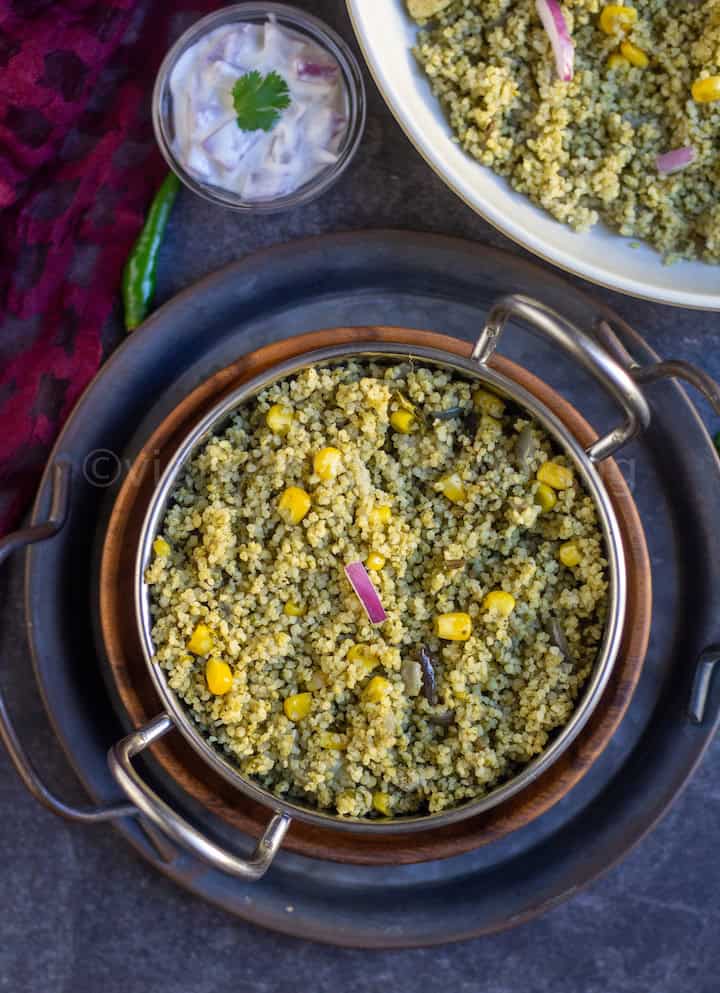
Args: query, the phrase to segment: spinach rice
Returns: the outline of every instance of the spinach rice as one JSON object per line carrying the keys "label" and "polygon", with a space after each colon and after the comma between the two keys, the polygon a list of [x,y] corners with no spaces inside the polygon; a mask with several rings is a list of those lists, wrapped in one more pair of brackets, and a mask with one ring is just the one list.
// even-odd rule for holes
{"label": "spinach rice", "polygon": [[[575,47],[574,76],[568,83],[558,79],[549,39],[531,0],[407,0],[410,10],[423,25],[414,51],[463,149],[559,220],[582,232],[601,220],[623,236],[645,239],[669,260],[698,258],[710,263],[720,262],[720,203],[717,195],[720,171],[720,0],[674,3],[658,0],[607,5],[597,0],[564,0],[561,8]],[[655,158],[677,149],[690,149],[695,160],[672,175],[660,175]],[[694,84],[706,79],[703,103],[693,98]]]}
{"label": "spinach rice", "polygon": [[[172,496],[146,577],[151,589],[155,657],[204,735],[245,773],[273,792],[340,815],[390,816],[439,811],[479,796],[512,775],[545,747],[553,730],[567,723],[599,648],[607,605],[607,564],[593,503],[543,429],[497,397],[449,373],[417,366],[352,363],[308,370],[270,386],[235,414],[231,423],[192,457]],[[355,560],[375,563],[370,573],[388,616],[384,624],[371,625],[343,570]],[[310,500],[293,524],[281,499],[292,486]],[[438,616],[463,617],[459,641],[437,636]],[[332,474],[317,453],[336,451]]]}

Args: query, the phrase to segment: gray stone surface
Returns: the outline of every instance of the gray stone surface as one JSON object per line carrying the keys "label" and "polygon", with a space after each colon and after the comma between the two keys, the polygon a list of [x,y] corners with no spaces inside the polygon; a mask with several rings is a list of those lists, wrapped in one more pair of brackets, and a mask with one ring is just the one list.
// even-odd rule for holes
{"label": "gray stone surface", "polygon": [[[180,891],[139,860],[110,828],[68,826],[43,811],[24,792],[4,755],[0,753],[0,854],[4,897],[0,928],[0,990],[34,993],[186,993],[297,993],[436,990],[543,993],[714,993],[719,989],[720,857],[716,841],[720,824],[720,781],[714,767],[720,756],[720,742],[716,742],[690,785],[661,825],[619,866],[574,899],[539,920],[508,933],[442,949],[379,953],[332,949],[280,937],[246,925]],[[407,143],[370,83],[367,135],[354,166],[323,201],[283,216],[252,218],[230,214],[183,193],[178,202],[160,260],[159,299],[166,299],[204,274],[251,251],[309,234],[377,227],[413,228],[463,236],[521,253],[449,193]],[[63,795],[82,796],[55,745],[30,675],[23,630],[20,569],[17,563],[0,575],[0,655],[14,713],[22,714],[22,733],[38,764]],[[720,316],[670,310],[585,286],[642,331],[661,354],[690,358],[720,377]],[[338,0],[304,2],[348,36],[351,31]],[[108,348],[121,337],[117,319],[105,329]],[[701,404],[708,425],[717,431],[720,425]]]}

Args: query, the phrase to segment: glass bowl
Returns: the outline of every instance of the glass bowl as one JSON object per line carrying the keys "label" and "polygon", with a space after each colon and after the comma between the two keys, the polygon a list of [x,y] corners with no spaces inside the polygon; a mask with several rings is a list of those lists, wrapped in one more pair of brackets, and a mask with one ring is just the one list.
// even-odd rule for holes
{"label": "glass bowl", "polygon": [[[344,40],[330,27],[314,16],[296,8],[275,2],[255,3],[247,2],[225,7],[199,20],[183,33],[164,58],[157,75],[152,98],[153,125],[159,148],[169,167],[188,188],[208,201],[241,211],[271,212],[294,207],[316,198],[328,189],[346,169],[358,148],[364,129],[366,113],[366,98],[364,82],[358,61]],[[346,93],[348,117],[347,130],[339,148],[337,161],[327,166],[292,193],[270,199],[244,200],[234,192],[200,180],[189,172],[178,159],[173,149],[174,134],[172,96],[169,83],[174,67],[187,49],[213,30],[234,23],[264,23],[272,13],[278,24],[291,30],[326,50],[338,62]]]}

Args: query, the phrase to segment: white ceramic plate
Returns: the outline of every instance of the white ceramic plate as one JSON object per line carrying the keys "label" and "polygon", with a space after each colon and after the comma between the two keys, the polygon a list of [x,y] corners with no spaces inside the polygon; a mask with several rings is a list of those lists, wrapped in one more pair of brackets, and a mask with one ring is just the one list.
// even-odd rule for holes
{"label": "white ceramic plate", "polygon": [[658,254],[645,245],[632,249],[632,240],[613,233],[599,225],[585,233],[575,233],[530,203],[525,197],[512,191],[505,181],[472,159],[453,141],[451,131],[411,51],[417,29],[405,11],[404,0],[346,0],[358,41],[373,77],[399,124],[424,158],[449,187],[473,209],[509,237],[548,262],[606,287],[661,303],[720,311],[720,267],[691,261],[665,266]]}

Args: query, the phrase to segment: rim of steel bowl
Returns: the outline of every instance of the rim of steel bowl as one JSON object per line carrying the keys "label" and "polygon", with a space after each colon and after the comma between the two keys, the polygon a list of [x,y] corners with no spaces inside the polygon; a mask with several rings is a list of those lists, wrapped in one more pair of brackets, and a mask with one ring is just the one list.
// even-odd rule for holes
{"label": "rim of steel bowl", "polygon": [[[386,342],[358,342],[315,350],[286,361],[242,385],[210,410],[185,438],[158,481],[142,525],[135,564],[134,583],[136,614],[145,662],[160,699],[174,725],[193,748],[217,773],[247,796],[275,812],[310,824],[344,831],[382,833],[405,833],[442,827],[482,813],[517,794],[549,768],[571,744],[590,718],[612,673],[622,637],[627,593],[624,549],[614,508],[593,460],[559,419],[528,391],[500,373],[480,363],[433,348]],[[150,597],[144,574],[152,555],[152,544],[171,499],[176,482],[191,456],[213,435],[222,429],[237,409],[255,397],[265,387],[309,367],[355,360],[377,360],[401,363],[411,357],[425,364],[452,370],[466,378],[490,385],[496,392],[522,406],[545,429],[573,463],[595,505],[604,539],[608,570],[608,608],[602,642],[592,670],[571,718],[557,733],[545,750],[508,780],[482,796],[442,812],[381,820],[335,815],[279,797],[242,774],[231,760],[207,742],[170,686],[161,667],[153,662],[154,649],[151,632]]]}

